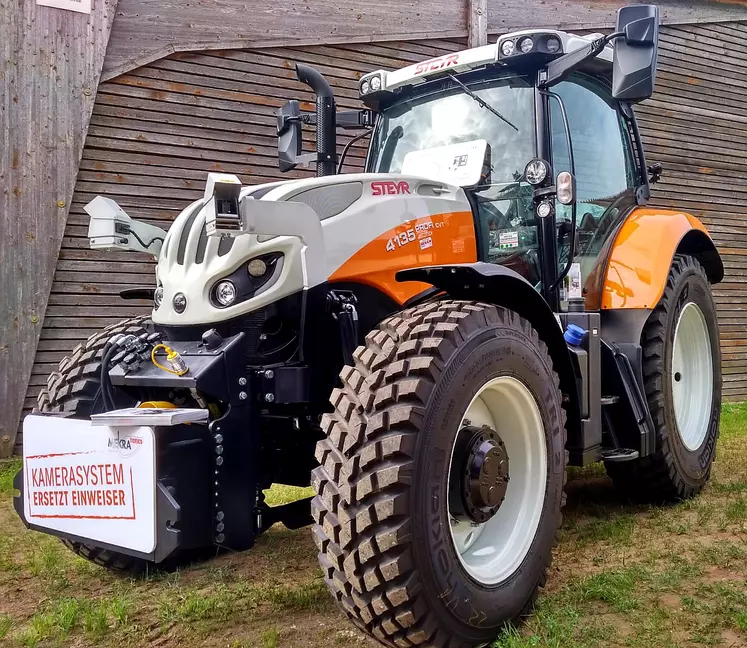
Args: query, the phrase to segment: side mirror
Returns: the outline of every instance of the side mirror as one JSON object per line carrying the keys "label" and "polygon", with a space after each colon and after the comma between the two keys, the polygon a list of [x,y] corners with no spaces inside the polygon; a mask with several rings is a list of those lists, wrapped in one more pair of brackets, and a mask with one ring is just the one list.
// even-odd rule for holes
{"label": "side mirror", "polygon": [[631,5],[619,9],[616,31],[625,36],[615,39],[614,50],[612,94],[616,100],[634,103],[650,98],[653,93],[658,59],[659,21],[659,11],[656,5]]}
{"label": "side mirror", "polygon": [[278,164],[281,172],[291,171],[297,164],[302,153],[302,125],[300,120],[301,114],[299,102],[291,99],[278,110],[277,119],[278,149]]}

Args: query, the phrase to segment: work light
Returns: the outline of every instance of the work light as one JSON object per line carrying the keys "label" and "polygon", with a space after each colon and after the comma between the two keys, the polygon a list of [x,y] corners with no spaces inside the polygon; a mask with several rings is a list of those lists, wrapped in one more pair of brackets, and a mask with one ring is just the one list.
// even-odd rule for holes
{"label": "work light", "polygon": [[535,159],[528,163],[525,169],[525,176],[526,180],[529,184],[534,186],[539,185],[548,177],[550,170],[549,165],[545,160],[539,159]]}
{"label": "work light", "polygon": [[526,54],[530,52],[534,48],[534,43],[533,39],[529,37],[525,37],[519,41],[519,47],[522,52]]}
{"label": "work light", "polygon": [[512,55],[515,50],[515,46],[513,40],[505,40],[501,46],[501,51],[503,55],[507,57]]}

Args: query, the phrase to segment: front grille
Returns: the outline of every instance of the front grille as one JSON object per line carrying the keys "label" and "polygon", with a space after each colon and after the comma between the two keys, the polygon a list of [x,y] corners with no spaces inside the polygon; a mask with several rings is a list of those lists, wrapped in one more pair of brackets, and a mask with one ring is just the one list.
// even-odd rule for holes
{"label": "front grille", "polygon": [[246,335],[247,361],[257,360],[256,350],[262,333],[263,326],[267,318],[267,312],[263,309],[229,321],[213,325],[207,324],[191,326],[159,326],[158,330],[162,332],[169,341],[200,341],[205,332],[213,328],[224,338],[229,338],[243,331]]}

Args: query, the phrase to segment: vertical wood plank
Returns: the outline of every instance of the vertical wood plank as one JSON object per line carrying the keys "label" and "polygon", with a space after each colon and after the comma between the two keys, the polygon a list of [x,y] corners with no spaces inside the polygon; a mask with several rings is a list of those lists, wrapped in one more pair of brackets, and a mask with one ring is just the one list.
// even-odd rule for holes
{"label": "vertical wood plank", "polygon": [[467,22],[468,28],[468,47],[470,48],[482,46],[487,44],[487,0],[468,0],[467,6],[468,14]]}
{"label": "vertical wood plank", "polygon": [[10,456],[38,340],[79,162],[116,6],[116,0],[95,0],[91,15],[36,5],[34,0],[0,0],[0,49],[2,56],[0,93],[0,220],[0,370],[0,457]]}

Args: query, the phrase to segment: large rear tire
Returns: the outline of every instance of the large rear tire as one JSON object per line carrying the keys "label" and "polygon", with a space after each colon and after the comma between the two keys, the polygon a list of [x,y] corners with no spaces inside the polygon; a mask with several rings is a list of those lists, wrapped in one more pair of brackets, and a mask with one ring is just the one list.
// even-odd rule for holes
{"label": "large rear tire", "polygon": [[709,481],[719,430],[722,385],[719,335],[716,308],[707,276],[702,266],[693,257],[679,254],[674,257],[663,296],[646,323],[642,334],[644,386],[656,433],[656,448],[654,454],[631,462],[607,463],[607,471],[620,492],[639,500],[658,501],[673,501],[690,498],[697,494]]}
{"label": "large rear tire", "polygon": [[[104,411],[103,402],[100,395],[100,374],[103,349],[109,339],[117,333],[122,333],[138,335],[145,332],[145,318],[133,318],[114,324],[88,338],[86,342],[75,347],[70,355],[60,361],[58,370],[53,372],[48,378],[47,387],[42,389],[38,396],[38,409],[42,412],[69,412],[76,418],[86,419],[92,414]],[[62,538],[63,544],[80,556],[90,561],[115,572],[134,574],[142,572],[148,567],[146,561]]]}
{"label": "large rear tire", "polygon": [[345,367],[341,374],[343,386],[332,394],[335,411],[322,420],[326,438],[318,443],[316,456],[321,465],[312,474],[314,533],[327,585],[342,608],[358,627],[390,646],[466,647],[492,640],[504,624],[530,611],[540,587],[545,584],[564,500],[566,431],[559,382],[547,350],[529,323],[511,311],[482,303],[443,300],[409,309],[384,321],[355,353],[355,367]]}

